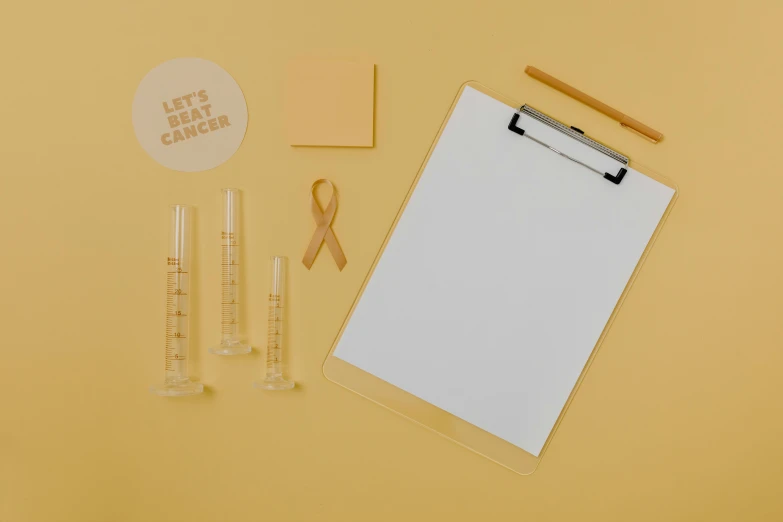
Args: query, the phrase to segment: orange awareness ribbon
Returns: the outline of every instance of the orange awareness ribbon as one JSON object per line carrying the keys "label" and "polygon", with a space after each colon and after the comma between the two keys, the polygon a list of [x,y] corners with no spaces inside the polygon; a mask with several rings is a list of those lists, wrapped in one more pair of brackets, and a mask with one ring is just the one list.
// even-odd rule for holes
{"label": "orange awareness ribbon", "polygon": [[[345,256],[332,230],[331,225],[337,209],[337,193],[335,188],[331,181],[324,179],[319,179],[312,184],[311,191],[311,211],[317,226],[302,260],[303,263],[309,270],[313,264],[322,243],[325,242],[341,272],[347,263]],[[315,197],[315,190],[320,183],[327,183],[332,191],[331,197],[325,209],[321,209]]]}

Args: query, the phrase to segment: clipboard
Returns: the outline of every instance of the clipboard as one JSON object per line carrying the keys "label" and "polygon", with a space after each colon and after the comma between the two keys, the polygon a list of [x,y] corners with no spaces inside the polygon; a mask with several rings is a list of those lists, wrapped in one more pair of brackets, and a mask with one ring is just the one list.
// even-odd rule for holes
{"label": "clipboard", "polygon": [[466,82],[460,89],[323,365],[325,377],[521,475],[535,472],[677,198],[677,186],[646,168],[643,172],[624,155],[528,105],[520,105],[478,83]]}

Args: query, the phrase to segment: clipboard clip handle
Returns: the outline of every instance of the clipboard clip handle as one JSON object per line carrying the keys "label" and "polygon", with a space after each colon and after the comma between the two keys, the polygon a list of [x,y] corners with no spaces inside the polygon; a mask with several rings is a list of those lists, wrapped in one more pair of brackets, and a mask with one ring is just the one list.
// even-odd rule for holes
{"label": "clipboard clip handle", "polygon": [[628,171],[625,167],[620,168],[617,174],[611,174],[607,172],[603,172],[567,154],[532,136],[522,128],[518,126],[520,115],[524,114],[561,132],[627,166],[629,162],[627,157],[584,135],[583,130],[573,127],[569,127],[524,104],[512,117],[508,127],[510,131],[527,138],[544,147],[600,175],[614,184],[619,185]]}

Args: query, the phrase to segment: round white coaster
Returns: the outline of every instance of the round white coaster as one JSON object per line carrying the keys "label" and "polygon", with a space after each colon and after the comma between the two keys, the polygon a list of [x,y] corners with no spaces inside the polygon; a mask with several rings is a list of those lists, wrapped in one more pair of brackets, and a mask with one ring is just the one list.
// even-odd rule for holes
{"label": "round white coaster", "polygon": [[162,63],[150,71],[142,80],[135,94],[132,109],[132,119],[137,138],[146,152],[159,163],[171,169],[186,172],[204,171],[219,166],[230,158],[240,146],[246,131],[248,118],[246,102],[240,87],[228,73],[215,63],[199,58],[179,58]]}

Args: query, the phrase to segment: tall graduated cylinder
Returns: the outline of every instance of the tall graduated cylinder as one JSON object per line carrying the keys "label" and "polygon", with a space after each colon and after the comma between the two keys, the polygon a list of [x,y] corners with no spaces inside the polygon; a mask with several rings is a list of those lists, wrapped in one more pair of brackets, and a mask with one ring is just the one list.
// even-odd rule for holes
{"label": "tall graduated cylinder", "polygon": [[240,190],[231,188],[222,189],[222,224],[220,242],[221,258],[221,343],[209,349],[211,353],[222,355],[230,355],[245,354],[251,352],[251,346],[244,343],[243,339],[240,334],[240,316],[239,312],[240,302],[239,288],[240,278]]}
{"label": "tall graduated cylinder", "polygon": [[175,205],[170,208],[169,247],[166,262],[166,320],[164,360],[164,381],[162,386],[153,387],[153,391],[159,395],[174,396],[195,394],[203,392],[203,385],[191,381],[188,375],[188,363],[190,351],[190,331],[191,309],[190,305],[191,289],[191,264],[192,208],[185,205]]}

